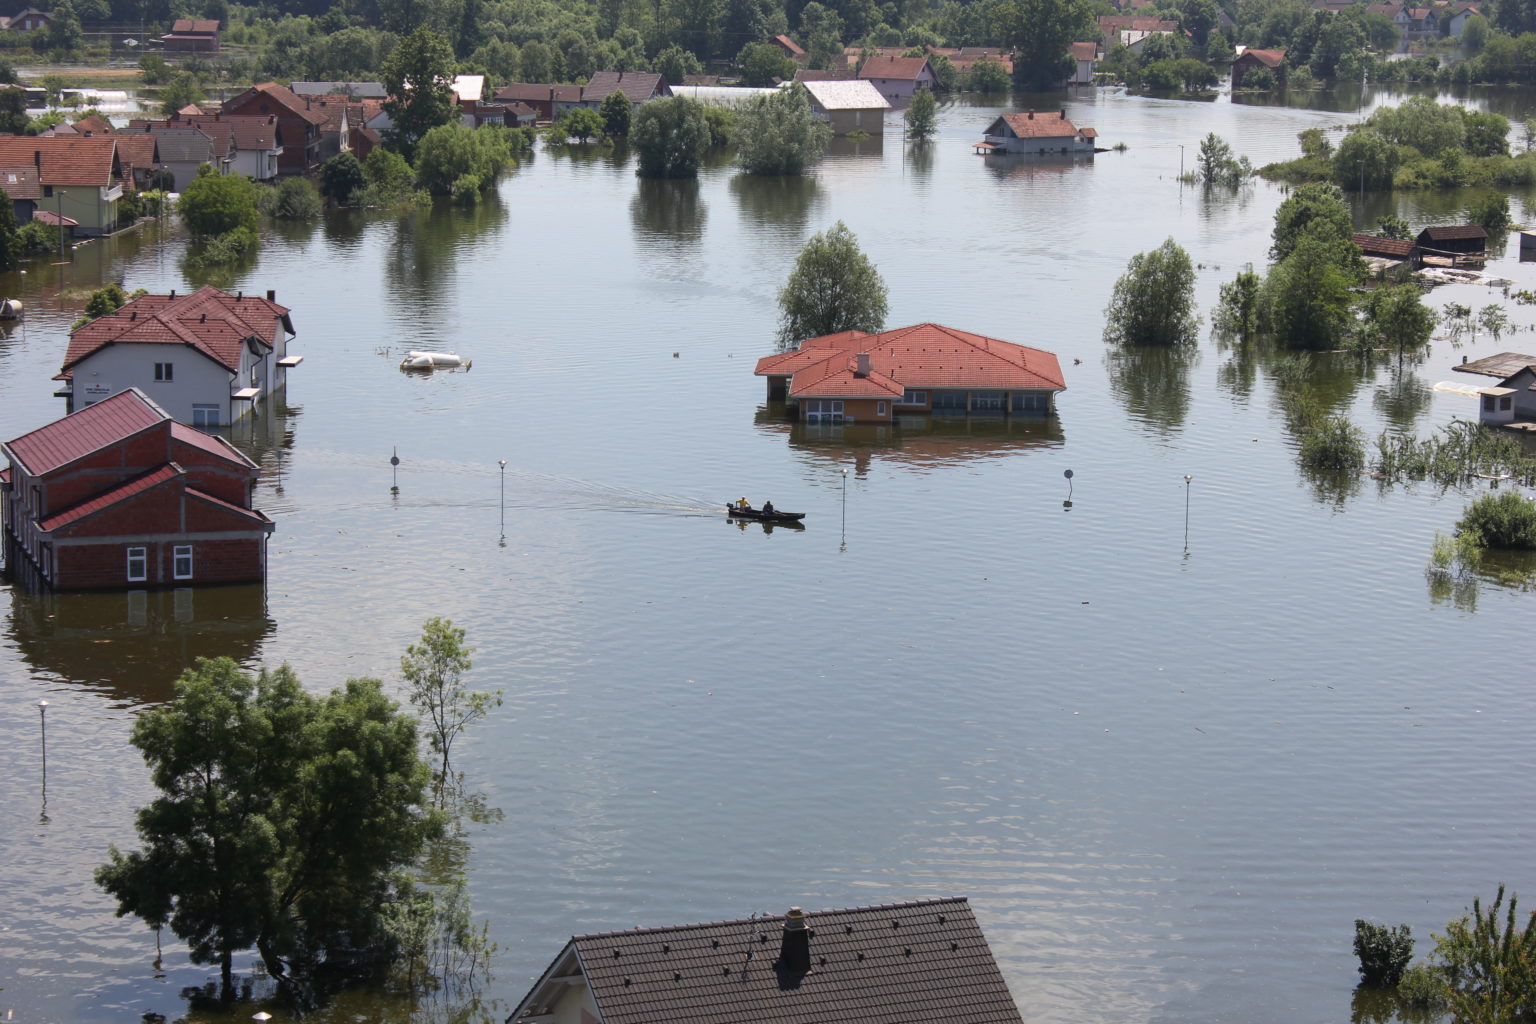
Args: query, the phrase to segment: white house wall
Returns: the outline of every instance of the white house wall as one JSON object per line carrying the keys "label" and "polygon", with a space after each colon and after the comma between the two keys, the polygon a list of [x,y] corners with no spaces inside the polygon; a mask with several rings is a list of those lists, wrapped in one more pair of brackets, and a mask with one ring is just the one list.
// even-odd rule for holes
{"label": "white house wall", "polygon": [[[229,424],[232,405],[236,414],[245,415],[251,403],[230,401],[231,375],[227,369],[184,345],[134,343],[106,346],[74,366],[72,412],[131,387],[138,387],[177,421],[190,425],[194,424],[193,405],[217,405],[220,411],[220,425]],[[171,362],[174,380],[167,382],[154,380],[154,365],[158,362]]]}

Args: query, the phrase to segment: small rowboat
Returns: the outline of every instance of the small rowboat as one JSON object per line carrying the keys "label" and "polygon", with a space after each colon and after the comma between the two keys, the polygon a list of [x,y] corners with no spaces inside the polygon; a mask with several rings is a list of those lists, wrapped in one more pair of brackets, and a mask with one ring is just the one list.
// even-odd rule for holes
{"label": "small rowboat", "polygon": [[804,518],[805,513],[795,513],[783,512],[778,510],[766,511],[748,506],[741,506],[733,504],[726,504],[729,518],[766,522],[780,522],[789,523],[798,522]]}

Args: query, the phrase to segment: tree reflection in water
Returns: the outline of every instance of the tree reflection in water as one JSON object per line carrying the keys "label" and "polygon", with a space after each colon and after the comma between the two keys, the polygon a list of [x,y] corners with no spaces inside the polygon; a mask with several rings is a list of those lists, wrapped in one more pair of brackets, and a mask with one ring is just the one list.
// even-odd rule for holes
{"label": "tree reflection in water", "polygon": [[825,192],[815,178],[799,175],[766,177],[738,173],[730,179],[729,187],[736,199],[743,219],[753,226],[764,224],[787,228],[797,234],[803,232],[813,211],[825,202]]}
{"label": "tree reflection in water", "polygon": [[1111,392],[1123,404],[1127,416],[1136,423],[1147,425],[1165,436],[1182,429],[1191,404],[1189,372],[1199,362],[1200,354],[1197,346],[1128,346],[1114,345],[1106,349],[1105,364],[1109,374]]}
{"label": "tree reflection in water", "polygon": [[683,243],[695,248],[702,237],[708,211],[700,196],[700,185],[696,178],[681,179],[639,179],[636,184],[636,192],[630,203],[630,211],[636,235],[649,249],[653,244],[660,251],[669,252],[675,244]]}

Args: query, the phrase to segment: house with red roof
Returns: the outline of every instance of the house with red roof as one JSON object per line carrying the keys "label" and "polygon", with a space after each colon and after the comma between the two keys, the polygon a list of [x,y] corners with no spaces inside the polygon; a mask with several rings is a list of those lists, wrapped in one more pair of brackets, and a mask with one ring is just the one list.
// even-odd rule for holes
{"label": "house with red roof", "polygon": [[0,136],[0,167],[34,167],[40,192],[36,207],[56,216],[77,222],[76,234],[103,235],[116,231],[118,224],[118,203],[123,193],[124,175],[112,136],[86,136],[72,134],[46,137]]}
{"label": "house with red roof", "polygon": [[858,78],[872,83],[883,97],[894,106],[907,105],[918,88],[934,88],[938,80],[926,57],[912,57],[882,55],[868,57],[860,68]]}
{"label": "house with red roof", "polygon": [[219,32],[220,22],[216,19],[203,19],[182,18],[174,20],[171,32],[160,37],[165,51],[180,52],[215,53],[219,51]]}
{"label": "house with red roof", "polygon": [[1052,353],[931,323],[927,323],[871,334],[851,331],[805,340],[796,350],[759,359],[754,373],[767,379],[769,401],[786,400],[798,403],[797,417],[807,423],[886,423],[899,415],[929,413],[948,415],[991,414],[1045,414],[1053,410],[1055,394],[1067,389],[1057,357]]}
{"label": "house with red roof", "polygon": [[80,326],[71,335],[61,372],[54,379],[63,383],[56,395],[65,399],[70,412],[85,409],[129,388],[137,388],[180,423],[210,428],[228,425],[240,420],[269,395],[286,387],[286,371],[303,360],[287,354],[287,343],[294,333],[288,309],[276,303],[271,291],[265,297],[232,295],[208,285],[191,294],[143,295],[112,313]]}
{"label": "house with red roof", "polygon": [[9,565],[24,557],[43,584],[56,589],[131,589],[261,580],[265,576],[267,539],[275,525],[251,505],[258,467],[226,441],[179,423],[138,389],[131,388],[0,446],[9,466],[0,471],[0,512]]}
{"label": "house with red roof", "polygon": [[1271,50],[1247,49],[1233,61],[1231,82],[1233,89],[1240,88],[1244,77],[1251,69],[1264,68],[1273,75],[1277,84],[1283,80],[1286,51],[1277,49]]}
{"label": "house with red roof", "polygon": [[1022,1024],[1022,1017],[966,898],[959,897],[809,912],[793,906],[782,916],[767,915],[697,924],[619,930],[573,936],[506,1019],[506,1024],[659,1024],[737,1022],[756,1024],[932,1024],[946,1020],[968,1024]]}
{"label": "house with red roof", "polygon": [[769,44],[775,46],[786,56],[798,64],[803,64],[809,59],[805,50],[797,44],[787,34],[779,34],[769,40]]}
{"label": "house with red roof", "polygon": [[278,159],[278,170],[281,175],[304,174],[318,167],[320,162],[321,127],[328,120],[324,112],[312,109],[298,96],[286,87],[270,82],[254,86],[237,96],[224,102],[221,109],[225,115],[250,115],[275,117],[277,124],[277,140],[282,149]]}
{"label": "house with red roof", "polygon": [[1032,110],[1022,113],[1000,115],[985,129],[983,141],[973,144],[976,151],[985,154],[1078,155],[1092,156],[1096,149],[1097,131],[1091,128],[1079,128],[1068,118],[1064,109],[1059,112],[1037,112]]}

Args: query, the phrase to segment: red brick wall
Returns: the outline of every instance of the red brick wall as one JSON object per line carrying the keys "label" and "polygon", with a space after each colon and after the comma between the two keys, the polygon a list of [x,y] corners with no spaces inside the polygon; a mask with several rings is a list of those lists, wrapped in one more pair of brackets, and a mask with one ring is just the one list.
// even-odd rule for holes
{"label": "red brick wall", "polygon": [[172,480],[117,506],[105,510],[59,530],[59,535],[66,537],[79,537],[164,534],[182,531],[181,516],[182,493],[179,481]]}
{"label": "red brick wall", "polygon": [[[844,415],[853,418],[856,423],[886,422],[891,420],[894,398],[881,400],[871,399],[851,399],[845,400],[844,409]],[[883,415],[877,412],[880,400],[884,402],[885,410]]]}
{"label": "red brick wall", "polygon": [[165,463],[168,457],[169,420],[158,428],[102,449],[88,457],[44,477],[47,508],[44,515],[67,508]]}
{"label": "red brick wall", "polygon": [[[189,580],[174,580],[173,575],[173,543],[124,544],[120,543],[59,548],[56,552],[56,587],[60,589],[124,589],[132,587],[183,586],[201,583],[259,581],[262,577],[261,555],[263,542],[259,539],[196,542],[193,546],[193,577]],[[132,546],[144,546],[147,550],[147,579],[141,583],[129,583],[127,579],[127,549]]]}

